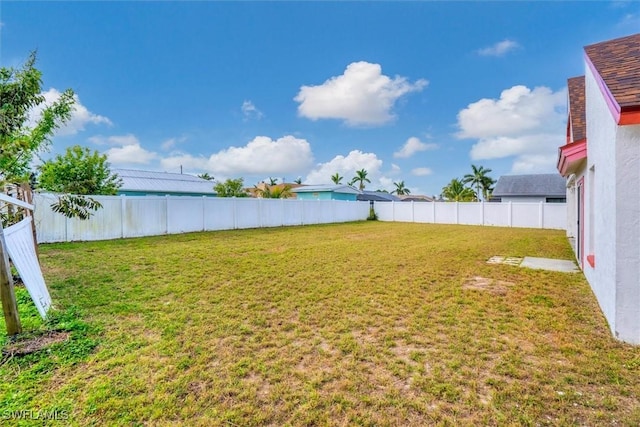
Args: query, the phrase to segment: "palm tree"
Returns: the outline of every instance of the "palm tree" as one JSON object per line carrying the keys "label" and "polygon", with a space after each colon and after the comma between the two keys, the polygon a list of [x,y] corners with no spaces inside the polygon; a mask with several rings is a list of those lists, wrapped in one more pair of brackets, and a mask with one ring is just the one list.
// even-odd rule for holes
{"label": "palm tree", "polygon": [[337,185],[341,184],[341,180],[344,178],[338,173],[335,173],[335,174],[331,176],[331,180]]}
{"label": "palm tree", "polygon": [[483,166],[477,167],[475,165],[471,165],[472,169],[472,174],[466,174],[463,178],[462,183],[469,184],[476,189],[476,197],[479,201],[481,193],[483,197],[483,200],[487,200],[489,195],[492,190],[492,186],[496,181],[487,175],[493,170],[489,169],[485,169]]}
{"label": "palm tree", "polygon": [[472,201],[476,199],[476,196],[474,192],[471,188],[465,186],[461,180],[455,177],[449,184],[442,189],[442,196],[448,201],[457,201],[459,202]]}
{"label": "palm tree", "polygon": [[302,180],[301,177],[299,177],[293,181],[295,182],[293,183],[300,185],[302,184]]}
{"label": "palm tree", "polygon": [[275,178],[269,177],[269,182],[270,180],[269,184],[270,186],[277,185],[277,178]]}
{"label": "palm tree", "polygon": [[287,184],[279,185],[270,186],[266,185],[262,188],[255,187],[255,192],[258,197],[265,198],[273,198],[277,199],[284,198],[289,198],[293,196],[291,189],[291,185]]}
{"label": "palm tree", "polygon": [[407,195],[411,194],[409,189],[405,187],[405,185],[404,181],[399,181],[401,182],[396,182],[392,183],[396,186],[396,189],[391,192],[391,194],[396,193],[394,194],[401,195]]}
{"label": "palm tree", "polygon": [[197,175],[199,178],[204,179],[209,181],[213,181],[214,179],[214,177],[205,172],[206,173],[204,173]]}
{"label": "palm tree", "polygon": [[351,180],[350,185],[354,185],[355,183],[359,183],[358,187],[360,191],[364,190],[365,186],[365,182],[367,183],[371,183],[371,182],[367,177],[368,172],[364,169],[363,169],[356,171],[356,176]]}

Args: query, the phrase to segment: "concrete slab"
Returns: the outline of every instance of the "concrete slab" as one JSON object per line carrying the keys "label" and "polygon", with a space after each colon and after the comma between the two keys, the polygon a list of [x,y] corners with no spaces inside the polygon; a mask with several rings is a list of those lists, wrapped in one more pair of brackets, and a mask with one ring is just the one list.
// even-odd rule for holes
{"label": "concrete slab", "polygon": [[580,270],[577,266],[575,262],[568,260],[563,260],[543,258],[529,257],[525,257],[520,266],[535,269],[540,269],[554,271],[576,273],[580,272]]}

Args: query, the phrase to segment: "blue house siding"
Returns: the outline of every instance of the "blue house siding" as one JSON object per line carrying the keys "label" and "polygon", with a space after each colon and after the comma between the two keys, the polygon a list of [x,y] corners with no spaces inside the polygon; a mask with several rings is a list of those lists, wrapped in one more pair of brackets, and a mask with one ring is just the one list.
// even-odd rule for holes
{"label": "blue house siding", "polygon": [[299,200],[333,200],[352,201],[356,201],[357,194],[336,193],[331,191],[320,191],[316,192],[298,192],[296,195]]}

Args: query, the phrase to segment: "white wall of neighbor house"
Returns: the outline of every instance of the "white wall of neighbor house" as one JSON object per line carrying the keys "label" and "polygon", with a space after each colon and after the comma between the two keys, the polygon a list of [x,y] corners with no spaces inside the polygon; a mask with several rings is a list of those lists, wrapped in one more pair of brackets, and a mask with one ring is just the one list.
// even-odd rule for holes
{"label": "white wall of neighbor house", "polygon": [[[616,140],[616,176],[615,193],[616,201],[615,210],[617,214],[616,227],[616,289],[616,307],[615,332],[617,337],[625,341],[640,344],[640,125],[628,125],[619,127]],[[599,174],[598,168],[595,174]]]}

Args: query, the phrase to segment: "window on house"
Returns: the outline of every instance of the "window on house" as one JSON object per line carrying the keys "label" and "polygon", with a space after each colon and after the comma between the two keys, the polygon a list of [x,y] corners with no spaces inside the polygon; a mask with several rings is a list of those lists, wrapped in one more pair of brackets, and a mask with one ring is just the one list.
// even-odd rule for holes
{"label": "window on house", "polygon": [[566,197],[547,197],[545,201],[547,202],[545,203],[566,203]]}

